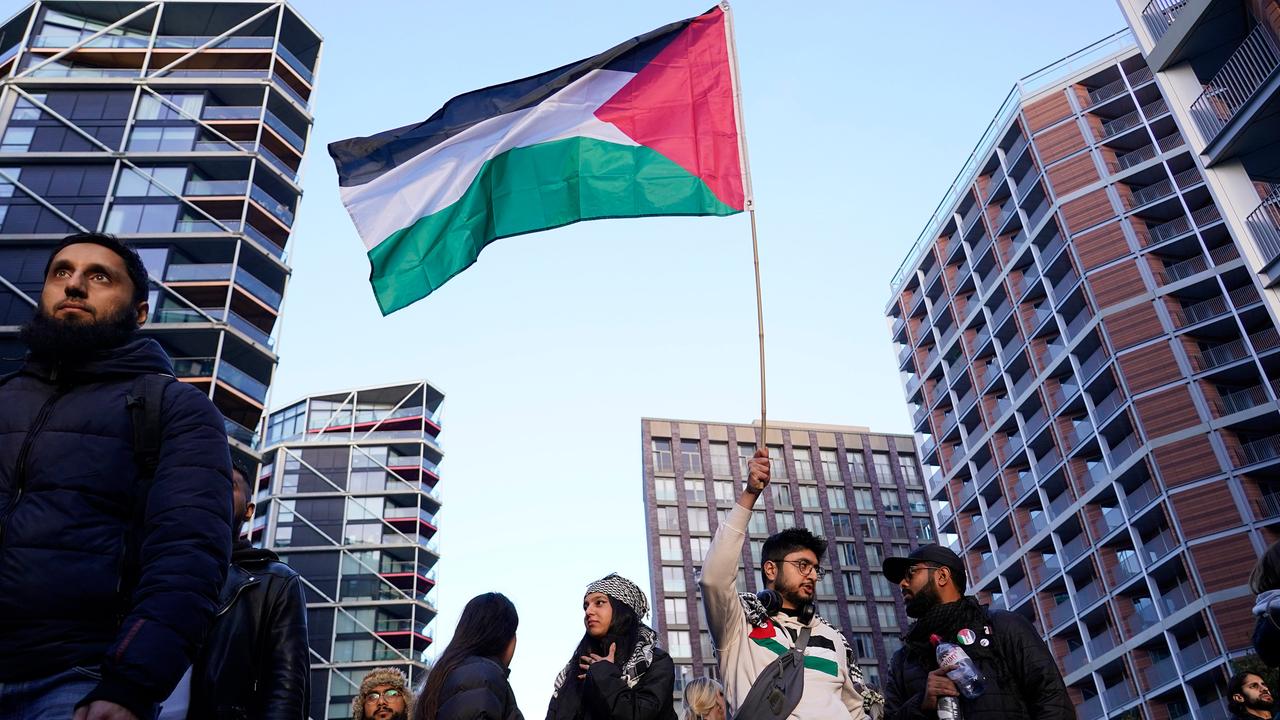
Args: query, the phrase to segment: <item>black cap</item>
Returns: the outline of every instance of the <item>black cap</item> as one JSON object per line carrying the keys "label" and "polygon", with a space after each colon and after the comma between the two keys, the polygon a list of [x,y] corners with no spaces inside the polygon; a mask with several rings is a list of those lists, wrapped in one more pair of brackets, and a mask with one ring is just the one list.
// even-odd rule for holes
{"label": "black cap", "polygon": [[901,582],[909,568],[921,562],[949,568],[958,588],[963,593],[967,586],[967,578],[964,563],[958,555],[948,548],[936,544],[920,545],[906,557],[889,557],[884,560],[881,571],[890,582],[897,584]]}

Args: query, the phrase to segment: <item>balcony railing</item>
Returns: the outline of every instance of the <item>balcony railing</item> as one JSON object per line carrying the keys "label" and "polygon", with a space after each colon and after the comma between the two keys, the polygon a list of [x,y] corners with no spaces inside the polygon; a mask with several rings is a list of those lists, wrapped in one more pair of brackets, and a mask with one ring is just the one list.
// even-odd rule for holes
{"label": "balcony railing", "polygon": [[248,395],[260,403],[265,401],[268,389],[266,384],[250,376],[224,360],[218,365],[218,379]]}
{"label": "balcony railing", "polygon": [[1255,210],[1251,212],[1246,220],[1246,224],[1262,252],[1264,263],[1269,264],[1280,256],[1280,184],[1272,186],[1271,191]]}
{"label": "balcony railing", "polygon": [[276,50],[281,58],[308,83],[312,83],[314,78],[311,70],[299,59],[295,55],[282,45],[279,45]]}
{"label": "balcony railing", "polygon": [[1057,628],[1062,626],[1073,619],[1075,615],[1074,609],[1069,602],[1064,602],[1053,607],[1049,612],[1049,619],[1052,628]]}
{"label": "balcony railing", "polygon": [[1131,208],[1136,208],[1170,196],[1174,193],[1174,185],[1172,179],[1166,178],[1150,185],[1141,188],[1132,192],[1131,197]]}
{"label": "balcony railing", "polygon": [[1211,640],[1207,637],[1202,637],[1193,644],[1185,648],[1180,649],[1178,653],[1184,674],[1205,665],[1219,654],[1213,648]]}
{"label": "balcony railing", "polygon": [[1099,421],[1099,424],[1105,424],[1125,402],[1125,394],[1121,388],[1116,388],[1103,400],[1095,405],[1095,414]]}
{"label": "balcony railing", "polygon": [[1098,601],[1105,595],[1105,591],[1100,580],[1094,579],[1088,584],[1076,591],[1076,597],[1077,605],[1080,610],[1085,609]]}
{"label": "balcony railing", "polygon": [[1154,143],[1138,149],[1116,156],[1116,165],[1118,170],[1124,170],[1151,159],[1155,157],[1158,153],[1156,145]]}
{"label": "balcony railing", "polygon": [[1140,672],[1147,689],[1151,689],[1166,684],[1180,677],[1171,655],[1157,658],[1153,657],[1151,664]]}
{"label": "balcony railing", "polygon": [[252,448],[256,447],[257,441],[257,434],[253,431],[229,419],[224,418],[224,428],[227,435],[232,438]]}
{"label": "balcony railing", "polygon": [[1241,43],[1223,66],[1206,85],[1202,94],[1191,104],[1191,112],[1207,144],[1212,143],[1221,131],[1248,102],[1276,68],[1280,66],[1280,49],[1266,24],[1258,24]]}
{"label": "balcony railing", "polygon": [[1019,160],[1023,151],[1029,146],[1029,142],[1026,136],[1020,135],[1013,145],[1006,154],[1006,164],[1011,167]]}
{"label": "balcony railing", "polygon": [[1109,358],[1105,350],[1100,346],[1095,352],[1088,357],[1081,365],[1081,380],[1086,382],[1090,379],[1108,362]]}
{"label": "balcony railing", "polygon": [[1280,517],[1280,495],[1273,493],[1266,493],[1256,500],[1255,503],[1258,514],[1258,518],[1265,520]]}
{"label": "balcony railing", "polygon": [[1280,457],[1280,434],[1277,434],[1242,443],[1240,447],[1246,464],[1252,464],[1266,462]]}
{"label": "balcony railing", "polygon": [[1167,104],[1162,97],[1140,107],[1145,118],[1149,121],[1154,119],[1169,112]]}
{"label": "balcony railing", "polygon": [[1138,110],[1134,110],[1121,116],[1102,123],[1101,128],[1101,139],[1106,140],[1142,124],[1144,120]]}
{"label": "balcony railing", "polygon": [[262,108],[258,106],[219,106],[214,105],[202,107],[200,118],[206,120],[256,120],[262,115]]}
{"label": "balcony railing", "polygon": [[1189,582],[1184,581],[1159,597],[1159,606],[1166,617],[1170,616],[1191,604],[1196,599]]}
{"label": "balcony railing", "polygon": [[1154,42],[1158,42],[1168,31],[1174,22],[1177,15],[1187,5],[1187,0],[1150,0],[1142,11],[1142,17],[1144,22],[1151,34]]}
{"label": "balcony railing", "polygon": [[1124,78],[1121,78],[1104,85],[1089,92],[1087,98],[1087,106],[1092,106],[1122,94],[1128,89]]}
{"label": "balcony railing", "polygon": [[1166,529],[1150,539],[1143,542],[1143,551],[1149,564],[1154,564],[1175,550],[1179,544],[1177,540],[1170,531]]}
{"label": "balcony railing", "polygon": [[1063,544],[1063,556],[1066,563],[1072,562],[1084,555],[1090,549],[1090,541],[1086,534],[1082,531],[1069,541]]}
{"label": "balcony railing", "polygon": [[1133,491],[1126,491],[1124,499],[1125,505],[1131,516],[1136,514],[1156,499],[1160,495],[1160,490],[1153,479],[1149,479]]}

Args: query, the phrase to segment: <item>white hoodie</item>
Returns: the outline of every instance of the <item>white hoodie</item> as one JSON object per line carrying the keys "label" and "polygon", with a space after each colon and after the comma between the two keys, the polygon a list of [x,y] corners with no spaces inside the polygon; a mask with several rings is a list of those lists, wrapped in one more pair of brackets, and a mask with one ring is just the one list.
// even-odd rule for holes
{"label": "white hoodie", "polygon": [[[794,645],[793,637],[802,626],[796,618],[783,614],[775,615],[769,627],[757,628],[748,624],[736,588],[737,571],[751,511],[737,504],[718,529],[703,566],[699,582],[709,627],[718,657],[728,703],[735,710],[744,701],[754,681],[769,663]],[[841,719],[864,720],[862,696],[855,689],[849,675],[847,645],[842,635],[829,625],[816,618],[809,623],[811,637],[805,655],[805,688],[799,704],[790,717],[795,720]]]}

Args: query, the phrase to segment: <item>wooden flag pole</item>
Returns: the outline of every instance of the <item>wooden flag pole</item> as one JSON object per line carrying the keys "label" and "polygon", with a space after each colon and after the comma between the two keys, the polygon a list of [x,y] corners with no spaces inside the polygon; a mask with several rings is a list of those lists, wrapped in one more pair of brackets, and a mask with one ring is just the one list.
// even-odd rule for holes
{"label": "wooden flag pole", "polygon": [[738,141],[743,174],[744,208],[749,215],[752,241],[757,317],[760,383],[760,416],[761,420],[760,447],[767,447],[767,407],[765,341],[758,235],[742,107],[742,96],[732,11],[728,0],[722,0],[720,6],[726,17],[726,28],[727,42],[730,53],[733,93],[738,134]]}

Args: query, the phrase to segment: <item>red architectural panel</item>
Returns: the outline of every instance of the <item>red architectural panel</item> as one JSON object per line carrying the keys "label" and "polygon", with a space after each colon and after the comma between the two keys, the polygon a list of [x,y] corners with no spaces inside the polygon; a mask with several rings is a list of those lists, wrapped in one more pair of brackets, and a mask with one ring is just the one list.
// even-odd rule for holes
{"label": "red architectural panel", "polygon": [[[1249,571],[1254,563],[1256,556],[1247,534],[1241,533],[1196,545],[1191,548],[1195,566],[1208,594],[1247,584]],[[1248,630],[1252,630],[1251,623]]]}
{"label": "red architectural panel", "polygon": [[1108,316],[1103,322],[1114,347],[1118,350],[1133,346],[1162,334],[1164,331],[1160,323],[1153,304],[1144,302],[1127,309],[1123,312]]}
{"label": "red architectural panel", "polygon": [[1170,495],[1175,513],[1178,518],[1185,538],[1192,539],[1220,532],[1225,528],[1239,525],[1242,521],[1228,487],[1225,483],[1215,482]]}
{"label": "red architectural panel", "polygon": [[1037,135],[1034,142],[1039,154],[1041,161],[1047,165],[1073,154],[1088,147],[1088,142],[1082,133],[1078,124],[1074,121],[1065,123]]}
{"label": "red architectural panel", "polygon": [[[1055,194],[1060,197],[1099,180],[1099,176],[1093,158],[1092,154],[1083,154],[1049,167],[1047,171],[1049,182]],[[1041,147],[1040,140],[1037,140],[1037,147]]]}
{"label": "red architectural panel", "polygon": [[1033,134],[1073,114],[1072,107],[1065,92],[1059,91],[1050,94],[1039,100],[1024,106],[1023,111],[1028,125]]}
{"label": "red architectural panel", "polygon": [[[1221,632],[1227,650],[1232,651],[1248,649],[1252,646],[1251,638],[1254,627],[1254,623],[1251,612],[1254,600],[1254,596],[1250,595],[1212,604],[1211,608],[1215,621]],[[1247,582],[1247,574],[1236,583],[1241,584]],[[1248,563],[1242,566],[1246,568],[1252,565],[1252,554]]]}
{"label": "red architectural panel", "polygon": [[1180,385],[1135,400],[1135,407],[1149,441],[1198,424],[1201,420],[1187,385]]}
{"label": "red architectural panel", "polygon": [[1081,232],[1115,216],[1116,212],[1105,187],[1101,188],[1064,204],[1061,210],[1068,232],[1074,234]]}
{"label": "red architectural panel", "polygon": [[1118,357],[1121,373],[1125,379],[1131,394],[1141,393],[1181,378],[1182,374],[1170,345],[1165,341],[1133,350]]}
{"label": "red architectural panel", "polygon": [[1175,486],[1220,473],[1220,465],[1207,435],[1198,435],[1153,450],[1154,460],[1167,486]]}
{"label": "red architectural panel", "polygon": [[1077,253],[1086,271],[1110,262],[1129,253],[1130,249],[1121,222],[1114,222],[1075,237],[1073,243]]}

